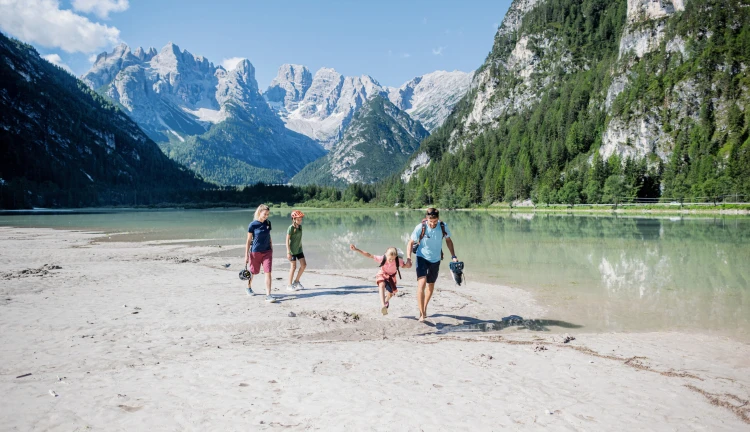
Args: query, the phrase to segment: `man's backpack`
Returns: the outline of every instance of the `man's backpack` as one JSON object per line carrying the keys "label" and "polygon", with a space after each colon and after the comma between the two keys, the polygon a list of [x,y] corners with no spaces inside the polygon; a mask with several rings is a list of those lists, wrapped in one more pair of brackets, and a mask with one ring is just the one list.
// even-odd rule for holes
{"label": "man's backpack", "polygon": [[[397,255],[395,262],[398,275],[401,280],[402,278],[402,277],[400,273],[399,262],[399,258]],[[383,257],[379,267],[381,267],[385,265],[387,261],[387,258],[384,254]]]}
{"label": "man's backpack", "polygon": [[[421,232],[418,240],[412,247],[412,253],[416,253],[419,246],[423,238],[424,238],[427,226],[427,219],[422,219],[422,225]],[[442,231],[443,237],[444,239],[447,235],[445,225],[443,221],[438,221]],[[443,251],[441,247],[441,261],[444,257]]]}

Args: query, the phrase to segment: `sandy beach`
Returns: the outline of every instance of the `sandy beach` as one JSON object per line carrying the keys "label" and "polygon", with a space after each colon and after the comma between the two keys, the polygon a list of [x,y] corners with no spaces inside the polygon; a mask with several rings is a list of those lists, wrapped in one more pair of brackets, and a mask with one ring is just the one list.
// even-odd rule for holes
{"label": "sandy beach", "polygon": [[[185,241],[133,243],[101,241],[103,234],[45,229],[0,228],[0,393],[4,395],[0,416],[1,431],[238,430],[392,430],[415,431],[456,430],[659,430],[734,431],[750,429],[750,344],[719,337],[675,332],[641,333],[593,333],[551,316],[522,289],[473,283],[466,287],[455,287],[444,268],[429,310],[429,324],[416,321],[415,273],[405,269],[401,295],[392,301],[389,316],[380,315],[373,270],[319,271],[311,267],[302,280],[306,289],[297,293],[284,290],[288,263],[274,259],[274,292],[281,302],[267,305],[261,296],[248,297],[237,275],[242,263],[242,238],[238,240],[236,260],[220,256],[216,246],[194,246]],[[507,326],[500,319],[513,313],[531,319],[521,326]]]}

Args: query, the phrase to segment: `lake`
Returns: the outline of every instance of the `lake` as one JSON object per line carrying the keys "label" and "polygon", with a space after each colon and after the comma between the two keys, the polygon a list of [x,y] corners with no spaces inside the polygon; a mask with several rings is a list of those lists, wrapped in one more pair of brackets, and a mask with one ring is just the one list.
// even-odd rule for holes
{"label": "lake", "polygon": [[[443,212],[442,217],[452,231],[457,254],[465,263],[468,283],[463,289],[472,290],[472,281],[478,281],[521,288],[530,291],[539,303],[548,309],[548,318],[583,324],[585,331],[644,331],[671,330],[707,332],[748,340],[750,333],[750,217],[658,217],[598,216],[457,211]],[[0,215],[0,225],[104,231],[106,241],[172,240],[223,246],[218,254],[241,267],[247,227],[252,218],[252,210],[202,210],[118,211],[91,211]],[[303,245],[310,268],[342,269],[374,267],[373,263],[348,251],[351,242],[368,251],[380,254],[390,245],[404,250],[409,234],[422,218],[422,212],[383,210],[305,210]],[[281,259],[290,210],[273,209],[271,216],[276,256]],[[447,272],[447,260],[441,270]]]}

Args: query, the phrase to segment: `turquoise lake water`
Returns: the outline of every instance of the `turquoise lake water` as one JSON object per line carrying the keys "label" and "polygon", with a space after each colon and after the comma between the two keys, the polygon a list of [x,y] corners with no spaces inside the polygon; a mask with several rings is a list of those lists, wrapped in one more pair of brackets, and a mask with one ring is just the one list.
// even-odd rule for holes
{"label": "turquoise lake water", "polygon": [[[750,218],[724,217],[636,217],[549,215],[524,213],[444,212],[442,218],[450,227],[458,256],[465,262],[470,291],[472,280],[522,288],[532,293],[537,301],[548,309],[549,317],[579,324],[589,331],[640,331],[673,330],[710,332],[748,341],[750,332]],[[241,263],[247,227],[252,218],[252,210],[226,210],[102,211],[0,215],[0,225],[95,230],[118,234],[107,236],[110,241],[174,240],[193,239],[199,244],[223,245],[221,255]],[[388,245],[404,249],[409,234],[422,218],[422,212],[377,210],[306,210],[303,244],[310,268],[369,268],[373,264],[361,258],[353,258],[347,246],[352,242],[373,253],[381,253]],[[273,210],[271,216],[274,243],[281,254],[290,210]]]}

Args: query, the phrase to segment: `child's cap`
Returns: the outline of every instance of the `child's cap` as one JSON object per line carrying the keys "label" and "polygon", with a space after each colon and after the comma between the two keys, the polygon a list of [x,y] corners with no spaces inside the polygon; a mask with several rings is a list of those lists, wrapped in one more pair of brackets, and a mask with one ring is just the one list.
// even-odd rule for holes
{"label": "child's cap", "polygon": [[304,217],[304,215],[301,211],[297,210],[293,210],[291,214],[291,218],[300,218]]}

